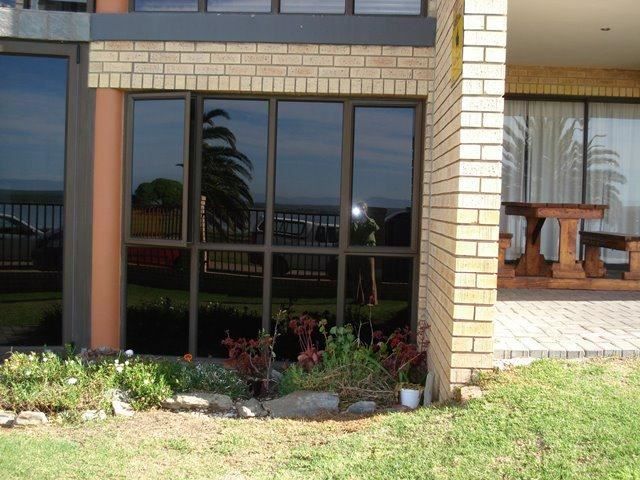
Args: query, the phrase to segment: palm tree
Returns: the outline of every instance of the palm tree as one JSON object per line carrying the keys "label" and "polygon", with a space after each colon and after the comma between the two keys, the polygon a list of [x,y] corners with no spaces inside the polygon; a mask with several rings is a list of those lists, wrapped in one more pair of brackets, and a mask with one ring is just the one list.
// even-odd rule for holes
{"label": "palm tree", "polygon": [[215,240],[227,240],[229,232],[246,231],[250,216],[250,210],[254,204],[249,185],[252,178],[253,166],[251,160],[236,148],[236,138],[233,132],[229,129],[216,123],[215,119],[221,117],[230,120],[230,115],[224,109],[213,109],[203,114],[202,176],[201,194],[205,201],[204,212],[206,219],[206,230],[205,235],[211,232]]}

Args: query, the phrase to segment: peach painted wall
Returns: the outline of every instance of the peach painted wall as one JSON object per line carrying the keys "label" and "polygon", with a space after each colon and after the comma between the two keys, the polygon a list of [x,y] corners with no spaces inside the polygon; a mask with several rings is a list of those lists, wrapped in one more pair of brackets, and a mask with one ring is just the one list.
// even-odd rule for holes
{"label": "peach painted wall", "polygon": [[128,0],[96,0],[96,13],[126,13],[128,10]]}
{"label": "peach painted wall", "polygon": [[106,346],[116,348],[120,347],[121,282],[121,232],[122,192],[123,124],[124,95],[123,91],[112,89],[96,89],[94,154],[93,209],[91,328],[91,347]]}

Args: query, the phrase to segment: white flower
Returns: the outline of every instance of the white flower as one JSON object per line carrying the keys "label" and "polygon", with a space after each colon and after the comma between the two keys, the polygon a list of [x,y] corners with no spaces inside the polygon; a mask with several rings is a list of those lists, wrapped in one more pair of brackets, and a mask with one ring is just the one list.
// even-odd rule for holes
{"label": "white flower", "polygon": [[114,362],[115,365],[119,365],[119,360],[117,359],[115,359]]}
{"label": "white flower", "polygon": [[116,366],[116,370],[118,373],[122,373],[123,369],[124,371],[124,366],[122,365],[118,365]]}
{"label": "white flower", "polygon": [[68,379],[67,379],[66,383],[69,385],[75,385],[77,382],[78,381],[77,378],[72,377]]}
{"label": "white flower", "polygon": [[129,349],[124,352],[124,353],[126,357],[132,357],[134,355],[134,351],[130,349]]}

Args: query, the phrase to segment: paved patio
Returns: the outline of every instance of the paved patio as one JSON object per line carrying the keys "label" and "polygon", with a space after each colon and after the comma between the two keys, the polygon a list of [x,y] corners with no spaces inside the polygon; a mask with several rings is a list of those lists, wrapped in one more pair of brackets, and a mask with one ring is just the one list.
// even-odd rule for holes
{"label": "paved patio", "polygon": [[497,359],[526,357],[547,358],[571,358],[601,356],[640,356],[640,292],[583,291],[569,290],[503,289],[498,291],[497,314],[494,333],[495,339],[495,355]]}

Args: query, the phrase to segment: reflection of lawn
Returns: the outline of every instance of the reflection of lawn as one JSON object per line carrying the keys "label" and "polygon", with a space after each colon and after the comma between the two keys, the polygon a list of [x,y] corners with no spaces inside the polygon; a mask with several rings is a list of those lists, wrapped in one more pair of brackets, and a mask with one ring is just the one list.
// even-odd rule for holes
{"label": "reflection of lawn", "polygon": [[35,325],[40,323],[45,312],[49,309],[62,301],[62,293],[59,291],[51,292],[6,293],[0,294],[0,325],[5,326]]}
{"label": "reflection of lawn", "polygon": [[[173,303],[187,305],[189,300],[189,292],[184,290],[176,290],[147,287],[131,284],[127,288],[128,296],[127,304],[131,306],[156,302],[162,298],[169,298]],[[201,292],[198,299],[201,304],[211,302],[235,308],[262,311],[262,298],[257,296],[247,296]],[[308,297],[295,299],[291,313],[296,314],[307,312],[320,314],[326,312],[335,317],[336,313],[336,298],[320,298]],[[397,316],[399,312],[407,308],[407,302],[403,300],[381,300],[377,306],[371,307],[371,314],[374,325],[385,323]],[[275,315],[282,305],[289,305],[289,299],[284,297],[275,297],[272,301],[272,315]],[[369,307],[365,306],[359,307],[347,304],[347,308],[351,308],[354,316],[358,311],[365,321],[369,316]]]}

